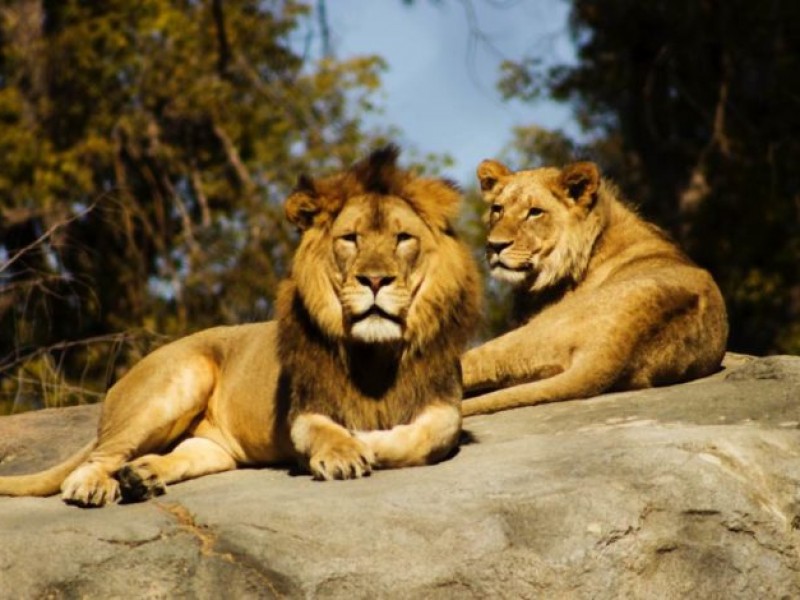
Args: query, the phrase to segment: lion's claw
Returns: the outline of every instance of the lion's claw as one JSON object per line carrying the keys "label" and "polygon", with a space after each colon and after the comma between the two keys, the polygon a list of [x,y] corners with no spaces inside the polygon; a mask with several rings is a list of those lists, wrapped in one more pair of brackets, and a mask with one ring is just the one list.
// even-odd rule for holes
{"label": "lion's claw", "polygon": [[127,503],[138,502],[162,495],[166,492],[166,487],[158,475],[143,465],[126,464],[117,472],[116,477],[119,483],[122,502]]}
{"label": "lion's claw", "polygon": [[373,452],[362,442],[354,438],[346,441],[331,445],[311,457],[309,467],[315,480],[337,480],[362,478],[370,475],[375,459]]}
{"label": "lion's claw", "polygon": [[118,501],[120,493],[118,482],[114,479],[99,465],[85,463],[68,476],[62,484],[62,498],[65,503],[85,508],[99,507]]}

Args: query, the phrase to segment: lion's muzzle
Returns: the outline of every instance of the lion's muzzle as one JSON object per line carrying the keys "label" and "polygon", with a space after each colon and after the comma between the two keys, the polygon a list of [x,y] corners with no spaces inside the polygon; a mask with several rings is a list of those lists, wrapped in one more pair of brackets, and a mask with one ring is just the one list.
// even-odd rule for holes
{"label": "lion's muzzle", "polygon": [[396,284],[396,277],[392,275],[355,275],[357,289],[349,295],[350,303],[350,332],[354,338],[367,343],[380,343],[401,340],[403,335],[405,307],[398,302],[398,295],[395,290]]}

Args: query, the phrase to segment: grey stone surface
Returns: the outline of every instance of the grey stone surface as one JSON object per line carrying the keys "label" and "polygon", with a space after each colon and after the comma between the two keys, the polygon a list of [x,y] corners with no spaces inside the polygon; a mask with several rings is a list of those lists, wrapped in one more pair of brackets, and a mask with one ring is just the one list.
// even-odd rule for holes
{"label": "grey stone surface", "polygon": [[[0,598],[270,598],[274,597],[351,598],[655,598],[797,598],[800,588],[800,357],[728,358],[726,370],[710,378],[683,385],[521,409],[466,420],[466,428],[475,439],[450,460],[437,466],[376,473],[365,480],[323,483],[279,469],[242,470],[178,484],[154,502],[89,510],[66,506],[57,498],[0,498]],[[93,435],[98,407],[78,407],[0,418],[0,473],[21,472],[43,467],[83,445]]]}

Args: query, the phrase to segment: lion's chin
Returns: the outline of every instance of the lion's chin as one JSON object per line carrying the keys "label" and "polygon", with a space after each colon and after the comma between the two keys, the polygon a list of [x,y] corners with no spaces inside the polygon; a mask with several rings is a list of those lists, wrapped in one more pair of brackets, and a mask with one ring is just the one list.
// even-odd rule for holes
{"label": "lion's chin", "polygon": [[516,285],[524,283],[531,276],[531,271],[527,270],[513,270],[505,267],[499,264],[497,264],[491,268],[490,275],[496,279]]}
{"label": "lion's chin", "polygon": [[398,323],[378,315],[373,314],[354,323],[351,329],[351,336],[356,340],[366,343],[383,343],[394,342],[402,340],[402,328]]}

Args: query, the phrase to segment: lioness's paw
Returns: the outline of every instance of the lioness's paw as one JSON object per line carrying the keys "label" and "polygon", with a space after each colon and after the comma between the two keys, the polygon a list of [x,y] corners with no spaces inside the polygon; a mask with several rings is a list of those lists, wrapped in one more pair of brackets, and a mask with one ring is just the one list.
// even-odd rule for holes
{"label": "lioness's paw", "polygon": [[310,457],[309,467],[315,480],[353,479],[368,476],[371,472],[375,459],[374,453],[367,445],[354,437],[329,444],[321,451]]}
{"label": "lioness's paw", "polygon": [[128,463],[117,472],[116,477],[119,482],[122,501],[127,503],[143,501],[149,499],[162,495],[166,492],[166,486],[158,475],[145,464],[138,464]]}
{"label": "lioness's paw", "polygon": [[116,502],[120,496],[119,483],[96,464],[84,464],[79,467],[66,478],[61,486],[62,500],[66,503],[86,508],[99,507]]}

